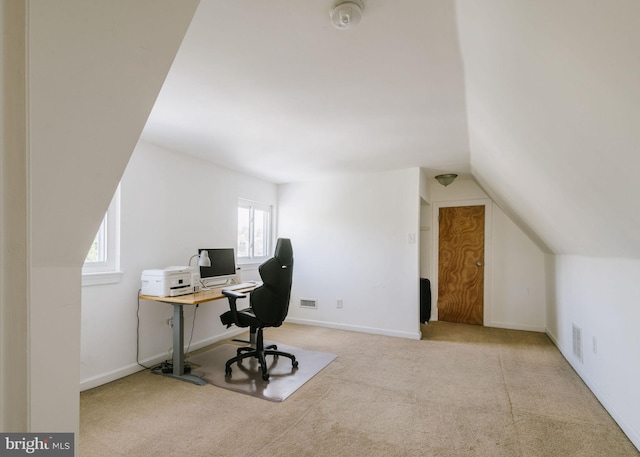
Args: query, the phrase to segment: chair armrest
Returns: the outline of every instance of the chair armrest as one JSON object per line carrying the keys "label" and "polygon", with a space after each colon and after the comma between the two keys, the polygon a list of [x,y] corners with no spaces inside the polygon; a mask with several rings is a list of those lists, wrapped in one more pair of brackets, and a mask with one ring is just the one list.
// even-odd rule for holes
{"label": "chair armrest", "polygon": [[[238,314],[236,302],[238,299],[247,297],[247,293],[232,291],[224,291],[223,289],[222,293],[228,298],[229,302],[231,318],[231,322],[237,325],[239,324]],[[220,317],[223,321],[223,324],[227,325],[227,329],[231,325],[230,321],[226,320],[228,317],[228,313]],[[226,317],[222,317],[226,315]]]}
{"label": "chair armrest", "polygon": [[234,302],[239,298],[243,298],[247,297],[247,294],[243,292],[238,292],[231,290],[227,291],[224,290],[221,292],[231,300],[233,298]]}

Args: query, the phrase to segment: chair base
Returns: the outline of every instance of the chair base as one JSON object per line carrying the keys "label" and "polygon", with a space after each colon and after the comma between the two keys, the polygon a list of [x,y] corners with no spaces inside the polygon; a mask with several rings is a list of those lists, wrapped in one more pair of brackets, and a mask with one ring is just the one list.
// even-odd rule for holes
{"label": "chair base", "polygon": [[243,343],[250,345],[253,348],[255,348],[257,343],[257,337],[256,332],[258,331],[254,328],[251,328],[250,331],[249,338],[250,336],[249,340],[238,339],[234,339],[231,341]]}
{"label": "chair base", "polygon": [[226,376],[231,376],[232,371],[231,366],[234,362],[240,364],[243,359],[250,358],[256,358],[260,365],[263,381],[269,381],[269,375],[266,360],[266,356],[271,354],[275,358],[282,356],[291,359],[293,368],[298,369],[298,362],[293,354],[288,353],[277,350],[277,345],[271,345],[264,348],[262,327],[257,330],[256,346],[246,347],[241,347],[237,349],[237,356],[230,359],[226,362],[225,369]]}

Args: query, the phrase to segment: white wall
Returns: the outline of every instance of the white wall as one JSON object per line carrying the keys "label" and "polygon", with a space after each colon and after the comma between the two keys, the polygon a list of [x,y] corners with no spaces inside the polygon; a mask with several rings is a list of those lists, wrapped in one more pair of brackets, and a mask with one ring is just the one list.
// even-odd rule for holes
{"label": "white wall", "polygon": [[[640,449],[640,398],[637,387],[640,383],[640,333],[637,326],[640,321],[640,307],[637,302],[640,295],[640,261],[636,259],[600,258],[577,256],[548,256],[549,276],[555,286],[550,289],[550,303],[548,315],[548,333],[567,359],[636,446]],[[582,329],[583,353],[583,362],[573,356],[572,333],[573,323]]]}
{"label": "white wall", "polygon": [[[277,196],[276,185],[220,168],[208,162],[146,143],[138,143],[121,181],[121,266],[124,276],[119,284],[83,287],[82,296],[81,388],[85,389],[96,386],[139,370],[136,360],[136,317],[137,297],[142,270],[177,265],[185,265],[198,248],[235,247],[237,236],[237,202],[240,197],[275,205]],[[140,301],[140,361],[146,365],[170,358],[168,351],[172,346],[172,332],[165,321],[172,316],[172,307],[161,303]],[[229,309],[227,300],[219,300],[198,307],[191,349],[195,349],[238,332],[237,328],[225,329],[220,322],[219,315]],[[185,346],[189,340],[194,308],[185,306]]]}
{"label": "white wall", "polygon": [[546,297],[545,254],[497,205],[493,204],[492,213],[491,305],[488,326],[544,332],[546,325]]}
{"label": "white wall", "polygon": [[[197,1],[86,2],[79,0],[60,0],[55,2],[30,1],[27,10],[27,47],[28,216],[29,232],[28,261],[29,289],[26,293],[29,319],[27,332],[14,348],[22,348],[29,365],[26,379],[21,379],[28,387],[27,430],[34,431],[79,433],[79,406],[78,383],[80,368],[80,275],[84,257],[142,128],[195,9]],[[13,371],[3,361],[2,372]]]}
{"label": "white wall", "polygon": [[[638,393],[627,386],[639,385],[638,362],[640,355],[638,340],[638,264],[640,257],[640,212],[636,210],[640,181],[635,176],[640,166],[640,102],[640,86],[636,78],[640,71],[637,47],[640,37],[637,19],[640,15],[640,2],[629,0],[610,2],[591,0],[508,2],[501,0],[456,0],[461,50],[463,55],[472,173],[504,210],[519,220],[551,253],[564,254],[558,258],[548,255],[548,332],[635,444],[640,447]],[[571,322],[583,326],[586,354],[582,366],[571,359]],[[598,339],[598,354],[591,349],[593,335]]]}
{"label": "white wall", "polygon": [[27,137],[26,34],[27,11],[24,2],[0,2],[0,28],[2,45],[0,49],[0,406],[0,430],[7,432],[26,430],[28,426],[28,358],[24,356],[26,352],[15,348],[26,348],[28,331],[28,296],[29,292],[28,275],[28,164],[27,155],[28,141]]}
{"label": "white wall", "polygon": [[432,212],[430,203],[430,180],[423,169],[421,170],[420,177],[420,228],[419,243],[420,255],[419,253],[420,275],[421,278],[431,278],[431,254],[432,244],[431,240],[432,232]]}
{"label": "white wall", "polygon": [[[546,315],[545,263],[542,251],[495,205],[472,179],[460,179],[445,189],[434,181],[427,193],[419,187],[420,178],[410,169],[349,178],[283,185],[279,186],[280,235],[292,237],[296,254],[296,263],[289,320],[321,325],[402,336],[415,337],[419,308],[417,281],[421,274],[428,270],[434,293],[432,300],[432,315],[437,318],[437,258],[429,259],[430,265],[418,265],[425,260],[424,251],[437,253],[434,236],[437,231],[437,213],[433,218],[424,216],[425,207],[436,211],[440,206],[455,205],[469,201],[480,201],[487,206],[487,232],[485,325],[544,332]],[[301,298],[318,300],[318,310],[301,309],[298,302]],[[431,205],[420,205],[420,194],[431,199]],[[418,244],[408,244],[410,233],[417,233]],[[343,298],[343,309],[336,309],[336,300]]]}
{"label": "white wall", "polygon": [[432,210],[431,205],[421,198],[420,219],[420,277],[430,279],[432,276],[432,233],[433,235]]}
{"label": "white wall", "polygon": [[[279,235],[292,238],[295,261],[292,297],[288,320],[345,329],[419,339],[419,257],[418,246],[420,215],[419,169],[403,170],[279,186]],[[318,310],[301,309],[298,302],[302,298],[318,300]],[[336,308],[338,298],[343,300],[343,309]],[[410,234],[415,238],[415,243],[409,243]]]}
{"label": "white wall", "polygon": [[488,326],[544,332],[546,322],[546,305],[545,260],[544,253],[487,195],[472,179],[459,178],[446,188],[432,179],[431,194],[433,213],[433,226],[430,231],[433,240],[431,273],[433,297],[432,302],[432,316],[437,319],[437,291],[438,271],[437,264],[438,212],[440,207],[481,204],[485,206],[485,280],[484,325]]}

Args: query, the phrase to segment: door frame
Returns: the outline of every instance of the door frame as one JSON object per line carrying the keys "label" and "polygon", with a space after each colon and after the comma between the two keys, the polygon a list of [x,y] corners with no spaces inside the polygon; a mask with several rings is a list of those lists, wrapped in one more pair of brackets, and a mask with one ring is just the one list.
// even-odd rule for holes
{"label": "door frame", "polygon": [[492,201],[489,199],[471,199],[469,200],[444,201],[432,202],[432,224],[433,228],[432,245],[432,260],[433,262],[431,287],[432,291],[432,309],[431,316],[432,320],[438,320],[438,284],[439,262],[439,212],[440,208],[450,207],[471,206],[485,206],[484,253],[483,310],[483,326],[491,322],[491,286],[492,244],[491,240],[492,228],[491,224],[492,218]]}

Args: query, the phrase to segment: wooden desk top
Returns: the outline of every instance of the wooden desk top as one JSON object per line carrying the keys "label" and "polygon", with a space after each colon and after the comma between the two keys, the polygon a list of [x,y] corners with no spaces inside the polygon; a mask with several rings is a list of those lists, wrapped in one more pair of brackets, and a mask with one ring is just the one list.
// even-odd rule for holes
{"label": "wooden desk top", "polygon": [[[195,305],[215,300],[227,298],[222,292],[223,287],[217,287],[206,290],[195,293],[182,295],[174,297],[164,297],[144,295],[140,295],[139,298],[141,299],[173,304]],[[240,293],[248,293],[258,286],[249,286],[245,288],[233,291],[235,292]]]}

